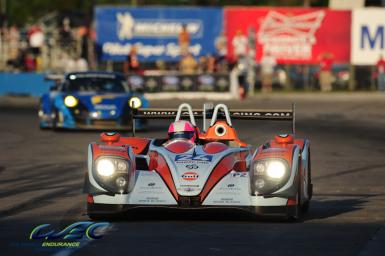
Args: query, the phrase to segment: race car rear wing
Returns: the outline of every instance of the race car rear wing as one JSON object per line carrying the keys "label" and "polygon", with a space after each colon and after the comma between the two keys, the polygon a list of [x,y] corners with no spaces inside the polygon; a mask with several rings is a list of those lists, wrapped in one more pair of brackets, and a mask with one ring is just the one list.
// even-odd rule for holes
{"label": "race car rear wing", "polygon": [[292,133],[295,134],[295,104],[293,103],[291,109],[235,109],[229,110],[225,104],[217,104],[214,109],[213,104],[204,104],[203,109],[192,109],[189,104],[184,103],[179,106],[178,110],[167,108],[158,108],[136,109],[132,111],[132,119],[174,119],[177,121],[183,118],[190,118],[191,123],[196,127],[195,119],[203,119],[203,131],[207,130],[207,120],[211,118],[210,127],[215,123],[217,119],[225,119],[229,126],[233,126],[231,120],[260,120],[283,121],[292,121]]}
{"label": "race car rear wing", "polygon": [[[246,120],[261,120],[284,121],[289,121],[293,120],[294,116],[294,111],[291,109],[274,110],[240,109],[234,109],[229,111],[231,119]],[[173,109],[163,108],[149,108],[147,109],[138,109],[134,115],[135,119],[174,119],[177,115],[177,110]],[[194,117],[200,119],[204,117],[204,110],[193,110]],[[186,111],[181,113],[181,117],[189,117],[189,113]],[[222,119],[225,117],[223,111],[218,114],[218,119]],[[210,113],[205,117],[210,117]]]}

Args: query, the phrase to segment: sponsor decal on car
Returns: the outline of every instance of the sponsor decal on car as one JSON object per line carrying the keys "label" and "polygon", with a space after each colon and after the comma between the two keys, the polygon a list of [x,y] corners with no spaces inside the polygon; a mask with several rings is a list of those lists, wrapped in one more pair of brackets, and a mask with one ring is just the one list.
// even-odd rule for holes
{"label": "sponsor decal on car", "polygon": [[200,167],[198,165],[194,164],[189,164],[185,166],[187,167],[186,168],[191,170],[192,169],[197,169]]}
{"label": "sponsor decal on car", "polygon": [[108,104],[96,104],[98,105],[94,105],[94,108],[97,110],[116,110],[117,108],[117,106],[116,105]]}
{"label": "sponsor decal on car", "polygon": [[123,147],[110,146],[106,145],[99,145],[99,149],[101,150],[112,151],[118,151],[123,152],[127,151],[127,148]]}
{"label": "sponsor decal on car", "polygon": [[175,161],[179,163],[180,162],[198,161],[199,162],[211,162],[213,157],[212,155],[202,154],[190,155],[192,154],[183,154],[179,155],[176,155],[175,157]]}
{"label": "sponsor decal on car", "polygon": [[187,173],[183,173],[181,177],[183,178],[181,179],[188,181],[192,181],[196,180],[199,176],[197,173],[193,172],[185,172]]}
{"label": "sponsor decal on car", "polygon": [[114,95],[96,95],[91,98],[91,102],[95,105],[101,103],[104,99],[108,99],[112,100],[116,98],[116,96]]}
{"label": "sponsor decal on car", "polygon": [[245,172],[233,172],[235,173],[231,173],[231,177],[243,177],[241,178],[247,177],[247,173]]}

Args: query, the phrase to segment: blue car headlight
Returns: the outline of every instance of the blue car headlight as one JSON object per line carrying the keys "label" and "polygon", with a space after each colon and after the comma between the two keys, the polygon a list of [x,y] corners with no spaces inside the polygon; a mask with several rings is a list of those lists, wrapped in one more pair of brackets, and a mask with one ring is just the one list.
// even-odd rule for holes
{"label": "blue car headlight", "polygon": [[70,95],[69,95],[65,97],[64,100],[64,104],[68,107],[74,107],[78,105],[78,101],[74,96]]}
{"label": "blue car headlight", "polygon": [[128,103],[129,103],[129,105],[131,108],[136,109],[140,108],[142,106],[142,102],[140,98],[139,97],[135,97],[135,96],[131,98]]}

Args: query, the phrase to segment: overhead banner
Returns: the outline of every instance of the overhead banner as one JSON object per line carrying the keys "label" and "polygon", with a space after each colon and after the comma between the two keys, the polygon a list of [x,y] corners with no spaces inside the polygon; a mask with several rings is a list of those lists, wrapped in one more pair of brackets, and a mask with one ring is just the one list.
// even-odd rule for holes
{"label": "overhead banner", "polygon": [[120,7],[95,7],[96,33],[96,43],[101,55],[101,60],[107,60],[120,61],[125,60],[132,46],[136,45],[139,60],[152,61],[161,60],[168,61],[179,60],[180,56],[180,50],[178,37],[184,25],[189,33],[190,41],[189,50],[195,57],[215,53],[215,40],[220,34],[222,30],[222,8],[194,8],[160,7],[142,8]]}
{"label": "overhead banner", "polygon": [[249,43],[248,50],[254,50],[256,59],[259,62],[264,54],[268,52],[277,58],[278,63],[299,64],[312,64],[319,63],[320,59],[326,54],[332,54],[335,62],[346,63],[350,61],[350,27],[351,11],[346,11],[332,10],[320,8],[258,8],[230,7],[225,9],[224,13],[225,23],[225,29],[228,39],[228,50],[230,58],[234,58],[234,50],[233,39],[236,34],[245,36]]}
{"label": "overhead banner", "polygon": [[361,9],[353,10],[352,17],[352,24],[351,28],[352,32],[351,49],[351,57],[352,64],[357,65],[374,65],[379,59],[381,54],[385,56],[384,34],[385,20],[385,10],[382,8],[369,8],[367,9]]}

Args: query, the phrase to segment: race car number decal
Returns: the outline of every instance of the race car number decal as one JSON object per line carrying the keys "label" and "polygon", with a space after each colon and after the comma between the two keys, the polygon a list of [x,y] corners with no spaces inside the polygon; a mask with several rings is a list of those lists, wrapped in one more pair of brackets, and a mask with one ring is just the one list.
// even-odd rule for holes
{"label": "race car number decal", "polygon": [[175,157],[175,161],[194,161],[211,162],[212,160],[212,156],[210,155],[200,154],[202,155],[195,155],[186,154],[182,155],[176,155]]}
{"label": "race car number decal", "polygon": [[181,177],[183,178],[181,179],[188,181],[192,181],[196,180],[199,176],[197,173],[193,172],[185,172],[187,173],[183,173]]}

